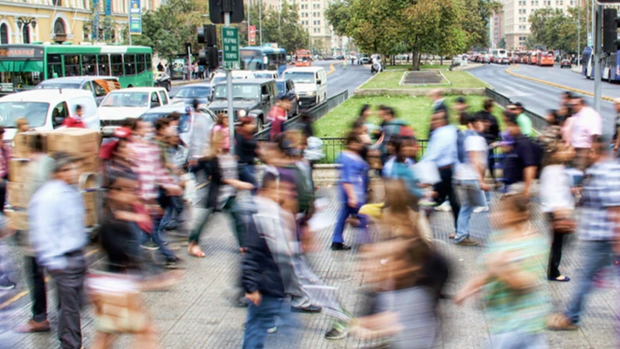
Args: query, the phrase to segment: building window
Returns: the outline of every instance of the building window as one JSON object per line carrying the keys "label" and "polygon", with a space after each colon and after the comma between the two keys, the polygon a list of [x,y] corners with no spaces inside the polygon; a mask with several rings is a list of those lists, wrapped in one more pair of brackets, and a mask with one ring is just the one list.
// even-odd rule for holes
{"label": "building window", "polygon": [[62,1],[60,0],[52,0],[53,7],[54,6],[58,6],[58,7],[62,6]]}
{"label": "building window", "polygon": [[9,43],[9,39],[8,26],[6,23],[4,23],[0,25],[0,44],[7,44]]}
{"label": "building window", "polygon": [[66,39],[66,32],[65,25],[64,21],[60,18],[59,18],[55,21],[53,30],[54,32],[54,40],[57,42],[64,42]]}
{"label": "building window", "polygon": [[30,26],[25,24],[23,24],[22,31],[22,43],[26,44],[30,43]]}

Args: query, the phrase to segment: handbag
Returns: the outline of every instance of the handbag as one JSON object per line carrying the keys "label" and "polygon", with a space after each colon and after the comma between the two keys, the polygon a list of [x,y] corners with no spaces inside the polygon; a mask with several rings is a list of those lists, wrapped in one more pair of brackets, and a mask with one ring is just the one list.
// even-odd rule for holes
{"label": "handbag", "polygon": [[562,234],[570,234],[576,231],[576,221],[572,218],[573,214],[573,210],[557,210],[553,212],[552,224],[554,232]]}

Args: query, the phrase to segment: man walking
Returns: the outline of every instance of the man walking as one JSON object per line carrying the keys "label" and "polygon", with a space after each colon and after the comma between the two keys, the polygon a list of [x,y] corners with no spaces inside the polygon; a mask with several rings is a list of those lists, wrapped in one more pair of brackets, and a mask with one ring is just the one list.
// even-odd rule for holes
{"label": "man walking", "polygon": [[455,168],[458,164],[457,147],[457,128],[448,124],[448,120],[446,116],[446,111],[436,113],[431,116],[431,128],[434,130],[431,136],[427,147],[427,151],[422,161],[434,162],[439,170],[441,181],[434,186],[437,193],[436,202],[441,203],[448,199],[454,216],[455,228],[459,214],[460,206],[454,192],[452,180]]}
{"label": "man walking", "polygon": [[507,123],[508,133],[513,137],[514,141],[512,149],[506,156],[506,161],[504,170],[505,184],[509,187],[509,191],[519,192],[526,196],[530,196],[532,186],[541,162],[542,152],[530,139],[521,133],[521,128],[518,123],[518,116],[506,110]]}
{"label": "man walking", "polygon": [[581,240],[579,255],[583,258],[581,264],[582,272],[577,282],[578,286],[564,314],[556,314],[549,319],[549,328],[553,330],[576,330],[582,313],[586,296],[592,291],[594,275],[607,266],[612,265],[613,258],[620,240],[618,226],[620,226],[620,164],[613,159],[607,148],[607,144],[599,139],[595,141],[588,159],[592,166],[586,170],[586,178],[584,182],[582,191],[581,212],[578,226],[579,236]]}
{"label": "man walking", "polygon": [[87,242],[87,237],[84,223],[85,209],[83,199],[75,186],[78,179],[78,174],[74,159],[65,153],[58,153],[53,156],[54,162],[52,179],[43,185],[32,198],[28,212],[29,216],[30,235],[38,262],[51,274],[57,286],[60,300],[60,310],[58,322],[58,335],[60,342],[60,347],[64,349],[81,349],[82,343],[80,316],[80,291],[83,285],[86,269],[85,258],[82,251]]}
{"label": "man walking", "polygon": [[522,134],[527,137],[532,137],[533,130],[532,126],[532,122],[530,118],[525,114],[523,105],[519,102],[514,104],[514,108],[507,108],[509,109],[513,109],[517,116],[518,114],[517,121],[518,124],[521,129]]}
{"label": "man walking", "polygon": [[588,155],[592,147],[593,142],[602,135],[602,120],[600,114],[590,107],[586,105],[582,97],[574,96],[569,105],[573,114],[572,118],[574,119],[572,134],[572,145],[576,152],[575,163],[575,167],[582,171],[586,168]]}
{"label": "man walking", "polygon": [[444,111],[446,119],[449,117],[448,113],[448,109],[445,103],[445,99],[443,96],[443,92],[439,89],[435,89],[431,91],[430,96],[433,101],[432,108],[432,112],[433,114]]}

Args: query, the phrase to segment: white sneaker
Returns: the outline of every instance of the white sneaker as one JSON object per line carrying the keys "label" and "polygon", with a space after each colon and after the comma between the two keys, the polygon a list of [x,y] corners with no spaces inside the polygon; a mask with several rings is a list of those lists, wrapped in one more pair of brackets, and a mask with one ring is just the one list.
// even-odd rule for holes
{"label": "white sneaker", "polygon": [[475,208],[473,212],[476,213],[486,212],[489,211],[489,207],[487,206],[481,207],[483,206]]}
{"label": "white sneaker", "polygon": [[440,211],[447,212],[451,211],[451,207],[449,202],[447,200],[440,205],[436,207],[435,208],[436,211]]}

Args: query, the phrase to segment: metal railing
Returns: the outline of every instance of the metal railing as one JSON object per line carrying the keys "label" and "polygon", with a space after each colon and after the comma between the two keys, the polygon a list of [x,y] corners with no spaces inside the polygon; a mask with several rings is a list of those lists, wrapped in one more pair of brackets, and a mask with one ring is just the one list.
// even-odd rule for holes
{"label": "metal railing", "polygon": [[[341,104],[349,98],[349,94],[348,90],[346,90],[329,98],[326,101],[307,110],[304,112],[311,116],[313,122],[319,119],[325,115],[330,111]],[[288,120],[283,123],[283,129],[293,129],[300,121],[300,116],[298,115]],[[258,140],[268,140],[270,132],[270,128],[268,127],[257,133],[253,136]]]}
{"label": "metal railing", "polygon": [[[339,153],[346,148],[345,142],[346,138],[320,138],[323,142],[323,150],[325,157],[317,163],[325,164],[329,164],[336,163],[337,158]],[[417,140],[419,147],[418,155],[418,159],[423,156],[427,148],[428,140],[424,139],[425,140]]]}
{"label": "metal railing", "polygon": [[[539,133],[543,132],[544,128],[548,123],[544,116],[542,116],[527,109],[523,110],[527,116],[531,119],[532,123],[532,127]],[[495,102],[501,106],[505,108],[509,105],[514,104],[509,98],[491,89],[487,88],[485,90],[485,96],[491,99]]]}

